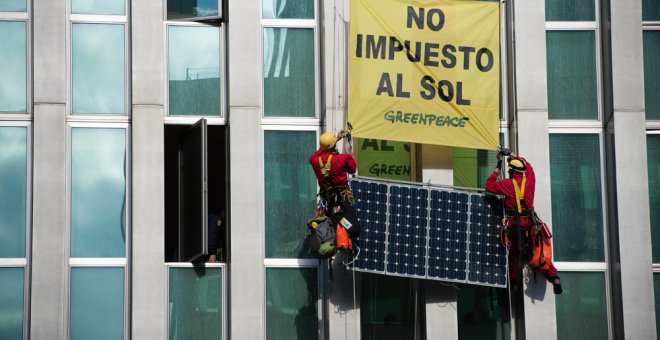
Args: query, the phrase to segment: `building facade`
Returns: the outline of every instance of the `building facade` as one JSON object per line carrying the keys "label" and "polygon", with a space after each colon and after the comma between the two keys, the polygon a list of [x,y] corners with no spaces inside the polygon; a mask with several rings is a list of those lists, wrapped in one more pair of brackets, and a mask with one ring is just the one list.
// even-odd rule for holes
{"label": "building facade", "polygon": [[[322,132],[342,129],[347,122],[350,0],[250,0],[236,1],[134,0],[4,0],[0,1],[0,259],[0,339],[339,339],[656,339],[660,301],[660,25],[660,0],[512,0],[502,6],[504,76],[500,128],[502,141],[532,162],[537,174],[536,209],[554,233],[554,257],[565,289],[555,297],[549,284],[529,273],[518,302],[525,316],[511,319],[507,290],[372,275],[344,270],[339,258],[329,266],[309,257],[302,245],[306,221],[315,214],[317,187],[308,160]],[[494,152],[415,144],[410,149],[411,180],[481,188],[495,165]],[[208,214],[224,213],[217,263],[191,263],[196,243],[187,238],[189,222],[206,227]]]}

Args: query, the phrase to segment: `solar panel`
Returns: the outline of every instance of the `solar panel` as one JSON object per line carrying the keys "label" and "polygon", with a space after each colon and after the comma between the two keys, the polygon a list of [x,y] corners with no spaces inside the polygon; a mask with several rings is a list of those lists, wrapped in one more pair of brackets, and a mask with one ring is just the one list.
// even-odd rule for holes
{"label": "solar panel", "polygon": [[349,182],[356,200],[355,208],[362,230],[355,243],[360,249],[356,259],[348,266],[353,270],[416,278],[466,283],[498,287],[506,287],[507,263],[507,250],[499,243],[498,228],[502,208],[488,202],[495,196],[487,195],[483,191],[426,185],[412,182],[388,181],[356,177]]}

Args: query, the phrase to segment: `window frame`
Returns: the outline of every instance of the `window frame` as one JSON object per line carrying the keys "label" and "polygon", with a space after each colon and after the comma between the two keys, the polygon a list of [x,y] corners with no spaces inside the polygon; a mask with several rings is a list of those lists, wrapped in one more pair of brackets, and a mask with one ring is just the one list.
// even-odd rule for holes
{"label": "window frame", "polygon": [[164,303],[163,308],[167,311],[167,315],[166,315],[168,322],[165,322],[165,333],[168,339],[170,334],[169,323],[170,315],[171,315],[169,307],[170,287],[170,268],[194,268],[198,267],[209,268],[220,268],[222,277],[221,280],[222,287],[221,288],[221,296],[222,302],[220,307],[222,311],[222,339],[229,339],[228,324],[229,320],[228,313],[229,315],[228,293],[229,291],[227,286],[229,281],[227,277],[228,273],[227,264],[219,262],[215,263],[210,263],[206,262],[193,264],[194,263],[176,262],[165,262],[165,282],[166,282]]}
{"label": "window frame", "polygon": [[[602,126],[595,121],[590,124],[585,123],[571,124],[575,126],[569,127],[565,126],[567,122],[564,121],[549,125],[549,137],[554,134],[561,135],[575,134],[576,135],[596,135],[599,143],[599,157],[601,201],[602,221],[603,228],[601,232],[603,236],[603,257],[604,261],[600,262],[566,261],[553,262],[561,276],[561,272],[603,272],[605,281],[606,306],[607,310],[608,338],[613,340],[614,336],[612,307],[614,306],[611,298],[612,291],[611,280],[611,276],[613,272],[612,264],[609,260],[608,254],[610,253],[608,232],[609,228],[608,220],[607,199],[605,164],[604,132]],[[552,191],[552,178],[550,178],[550,188]],[[590,125],[596,125],[599,127],[587,127]]]}
{"label": "window frame", "polygon": [[[262,74],[260,82],[261,90],[261,114],[262,124],[277,124],[292,125],[304,123],[320,125],[322,112],[321,89],[321,66],[320,29],[318,24],[319,18],[319,4],[318,0],[313,0],[314,4],[314,18],[310,19],[267,19],[263,18],[263,0],[262,0],[259,7],[261,20],[260,45],[260,59]],[[265,105],[266,100],[264,70],[264,65],[265,51],[264,47],[265,37],[265,31],[269,28],[290,28],[295,29],[299,28],[306,29],[313,29],[314,43],[314,65],[315,83],[314,87],[315,101],[315,113],[313,117],[297,117],[291,116],[277,117],[267,116]]]}
{"label": "window frame", "polygon": [[[66,115],[67,121],[72,120],[89,121],[93,122],[112,121],[129,121],[132,114],[132,83],[131,62],[132,44],[131,23],[130,8],[128,1],[124,0],[125,7],[125,11],[124,15],[110,15],[76,14],[72,13],[72,0],[66,0],[66,7],[67,22],[66,29],[66,63],[68,67],[66,74]],[[124,104],[123,102],[124,112],[120,114],[96,113],[75,113],[73,107],[73,24],[105,24],[124,25]]]}
{"label": "window frame", "polygon": [[[67,338],[70,338],[71,322],[71,276],[73,268],[84,267],[100,268],[105,267],[120,267],[124,269],[124,339],[130,339],[131,327],[131,284],[132,276],[131,272],[132,236],[132,193],[131,189],[132,177],[131,127],[130,123],[84,122],[70,122],[66,123],[66,195],[65,230],[64,244],[66,263],[66,274],[63,281],[65,289],[64,297],[66,302],[63,310]],[[74,128],[124,129],[126,143],[125,166],[126,175],[125,194],[126,209],[125,214],[126,236],[124,257],[117,257],[113,258],[107,257],[99,258],[71,257],[72,205],[72,179],[71,175],[72,153],[72,132]]]}
{"label": "window frame", "polygon": [[603,108],[603,89],[602,62],[602,45],[600,37],[601,24],[600,15],[600,1],[594,0],[595,4],[595,17],[594,21],[545,21],[545,31],[547,37],[547,32],[566,31],[590,31],[594,32],[595,48],[595,55],[596,93],[596,107],[597,117],[594,119],[551,119],[549,109],[548,112],[548,118],[550,127],[568,127],[573,126],[590,127],[596,125],[601,127],[604,115]]}
{"label": "window frame", "polygon": [[26,32],[26,76],[26,86],[25,90],[26,110],[25,112],[12,111],[6,111],[0,112],[0,121],[5,120],[22,120],[31,119],[33,108],[33,70],[32,53],[33,49],[32,28],[32,1],[27,1],[27,12],[0,12],[0,22],[24,22],[26,27],[25,34]]}
{"label": "window frame", "polygon": [[30,292],[32,253],[32,192],[32,163],[33,134],[31,121],[8,121],[0,120],[0,128],[5,127],[22,127],[26,128],[26,180],[25,239],[25,257],[15,258],[0,258],[0,268],[23,268],[24,272],[23,277],[24,282],[23,293],[23,299],[24,303],[23,308],[23,339],[29,339],[30,320],[29,315],[31,296]]}
{"label": "window frame", "polygon": [[[226,58],[226,30],[223,24],[216,25],[203,23],[178,20],[166,20],[167,10],[164,6],[164,20],[163,24],[164,34],[164,76],[165,74],[163,95],[165,115],[164,113],[164,123],[191,125],[202,117],[207,120],[208,125],[227,125],[228,121],[227,112],[228,114],[227,91],[228,82]],[[217,27],[219,30],[219,54],[220,58],[219,62],[220,78],[220,91],[219,95],[220,105],[220,116],[194,115],[170,115],[169,80],[170,78],[169,65],[170,58],[169,53],[169,27]]]}

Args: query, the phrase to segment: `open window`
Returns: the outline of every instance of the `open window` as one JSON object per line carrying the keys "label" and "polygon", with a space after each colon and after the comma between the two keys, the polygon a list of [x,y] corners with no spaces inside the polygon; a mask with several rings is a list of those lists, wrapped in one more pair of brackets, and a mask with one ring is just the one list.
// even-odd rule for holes
{"label": "open window", "polygon": [[206,119],[202,118],[193,125],[165,125],[165,262],[199,262],[206,261],[210,255],[216,255],[219,261],[225,261],[227,257],[227,248],[228,230],[225,217],[227,192],[226,169],[226,126],[207,125]]}
{"label": "open window", "polygon": [[223,21],[223,0],[167,0],[167,20],[172,20],[198,22],[213,24],[213,23],[218,24]]}

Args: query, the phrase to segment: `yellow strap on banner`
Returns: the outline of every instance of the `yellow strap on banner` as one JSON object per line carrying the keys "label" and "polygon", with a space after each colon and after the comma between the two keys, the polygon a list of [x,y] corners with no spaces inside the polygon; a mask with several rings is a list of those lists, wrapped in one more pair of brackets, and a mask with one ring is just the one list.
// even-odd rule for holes
{"label": "yellow strap on banner", "polygon": [[517,208],[519,215],[520,213],[521,215],[522,211],[520,200],[524,198],[524,194],[526,181],[526,177],[523,177],[522,182],[520,188],[518,185],[515,179],[512,178],[511,180],[513,184],[515,193]]}

